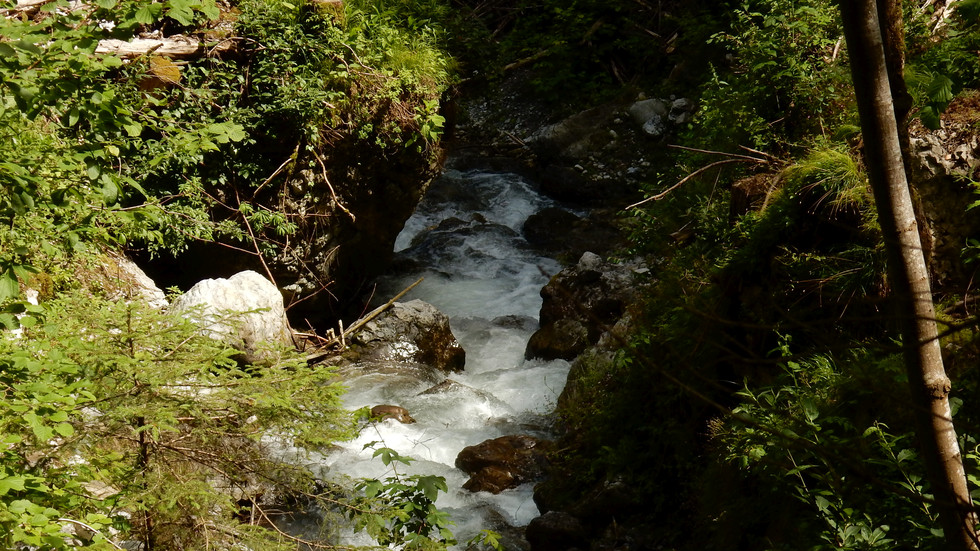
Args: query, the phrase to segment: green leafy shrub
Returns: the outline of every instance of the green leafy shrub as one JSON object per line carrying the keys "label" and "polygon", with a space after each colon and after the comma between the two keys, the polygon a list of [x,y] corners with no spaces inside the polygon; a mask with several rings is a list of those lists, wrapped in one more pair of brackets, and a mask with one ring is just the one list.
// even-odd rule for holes
{"label": "green leafy shrub", "polygon": [[39,542],[58,549],[77,545],[55,534],[67,523],[84,523],[96,527],[102,535],[94,543],[110,538],[109,527],[123,531],[112,539],[137,538],[149,548],[226,549],[234,542],[275,550],[285,543],[277,532],[237,520],[238,500],[258,501],[258,494],[275,489],[284,493],[313,494],[314,478],[303,466],[284,462],[268,450],[272,438],[313,451],[350,433],[349,417],[339,406],[340,389],[330,368],[309,369],[302,360],[289,361],[259,372],[240,368],[226,349],[199,334],[191,322],[154,312],[136,302],[108,302],[83,294],[67,294],[39,308],[20,338],[0,337],[0,386],[4,393],[0,414],[5,443],[0,465],[0,522],[8,544]]}
{"label": "green leafy shrub", "polygon": [[[848,368],[839,368],[831,355],[816,355],[784,360],[782,375],[770,386],[739,391],[741,401],[728,421],[716,423],[714,435],[726,460],[733,464],[759,488],[774,488],[777,494],[795,497],[804,507],[796,512],[799,527],[806,527],[794,542],[787,542],[785,548],[832,549],[894,549],[900,543],[906,549],[942,549],[944,545],[921,462],[911,432],[892,433],[888,423],[907,424],[899,404],[904,393],[900,358],[857,349],[843,358]],[[874,394],[883,392],[884,386],[893,394],[890,401]],[[877,381],[877,391],[867,385],[871,377]],[[784,343],[781,354],[789,353],[788,343]],[[855,368],[859,364],[871,365],[870,369]]]}
{"label": "green leafy shrub", "polygon": [[712,78],[706,85],[693,135],[702,137],[697,140],[713,148],[730,149],[740,144],[760,149],[784,150],[789,145],[815,135],[831,135],[848,114],[849,75],[840,55],[842,33],[834,4],[825,0],[798,2],[779,0],[743,1],[731,11],[732,19],[727,29],[712,36],[711,40],[727,49],[730,58],[724,68],[717,67]]}
{"label": "green leafy shrub", "polygon": [[403,475],[397,472],[396,464],[409,465],[412,460],[387,447],[376,447],[380,442],[372,442],[365,445],[365,449],[374,448],[374,456],[391,468],[391,475],[383,480],[375,479],[365,479],[358,482],[356,489],[363,492],[364,502],[355,501],[346,511],[350,519],[354,521],[355,531],[364,531],[381,545],[408,550],[443,550],[456,542],[449,527],[453,524],[445,511],[441,511],[434,505],[439,493],[449,491],[444,477],[429,475]]}

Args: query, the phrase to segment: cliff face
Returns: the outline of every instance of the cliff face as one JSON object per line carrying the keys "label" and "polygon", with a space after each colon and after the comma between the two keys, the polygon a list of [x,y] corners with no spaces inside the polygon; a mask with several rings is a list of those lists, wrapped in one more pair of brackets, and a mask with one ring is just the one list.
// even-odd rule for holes
{"label": "cliff face", "polygon": [[383,271],[392,255],[393,242],[441,165],[440,135],[444,120],[439,112],[440,100],[452,79],[450,59],[433,37],[420,37],[412,25],[435,26],[433,21],[405,16],[397,10],[410,8],[315,3],[302,6],[248,0],[240,5],[240,14],[223,13],[240,48],[211,57],[191,60],[179,70],[186,93],[172,83],[155,92],[177,117],[202,119],[237,129],[233,145],[228,139],[195,157],[169,159],[149,174],[147,187],[162,190],[196,219],[178,222],[179,254],[143,263],[157,282],[186,289],[203,278],[227,277],[248,268],[271,278],[283,292],[294,324],[329,322],[361,312],[357,298],[367,283]]}
{"label": "cliff face", "polygon": [[968,285],[976,266],[969,263],[963,253],[969,239],[980,236],[980,219],[975,210],[965,208],[979,198],[974,184],[980,164],[980,139],[976,131],[976,121],[980,116],[980,94],[969,94],[954,100],[942,117],[942,128],[933,132],[917,127],[912,128],[911,150],[913,161],[910,173],[921,208],[921,218],[925,221],[923,245],[926,250],[934,285],[939,289],[960,289]]}
{"label": "cliff face", "polygon": [[374,142],[348,137],[330,147],[321,172],[308,171],[293,178],[282,194],[280,208],[297,221],[298,228],[268,264],[289,302],[296,304],[291,313],[295,319],[320,319],[343,315],[345,308],[357,308],[356,299],[370,281],[382,273],[392,258],[395,239],[414,210],[426,188],[439,172],[439,152],[404,148],[392,153]]}

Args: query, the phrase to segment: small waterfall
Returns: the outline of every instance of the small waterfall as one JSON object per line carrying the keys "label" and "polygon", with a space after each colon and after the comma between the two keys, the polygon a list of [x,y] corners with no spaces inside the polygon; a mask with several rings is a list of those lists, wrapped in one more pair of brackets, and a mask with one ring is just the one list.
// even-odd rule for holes
{"label": "small waterfall", "polygon": [[548,437],[549,417],[565,384],[569,362],[524,360],[524,348],[536,325],[541,302],[539,291],[560,268],[556,261],[533,252],[519,233],[529,215],[553,204],[537,193],[525,179],[515,174],[449,171],[430,188],[414,216],[408,221],[397,242],[399,257],[397,272],[384,278],[377,293],[381,297],[392,296],[422,276],[424,281],[401,300],[423,299],[449,315],[453,332],[467,353],[466,369],[449,377],[458,384],[438,393],[422,393],[439,381],[368,372],[347,379],[346,406],[351,409],[382,404],[394,404],[407,408],[418,422],[404,425],[391,420],[365,429],[360,437],[324,459],[330,472],[357,477],[385,477],[386,469],[363,445],[376,440],[416,460],[409,468],[399,468],[399,473],[445,476],[450,489],[436,504],[452,514],[458,541],[464,542],[482,528],[525,525],[538,514],[530,484],[495,495],[486,492],[472,493],[461,488],[468,476],[453,465],[461,448],[508,434],[529,434]]}

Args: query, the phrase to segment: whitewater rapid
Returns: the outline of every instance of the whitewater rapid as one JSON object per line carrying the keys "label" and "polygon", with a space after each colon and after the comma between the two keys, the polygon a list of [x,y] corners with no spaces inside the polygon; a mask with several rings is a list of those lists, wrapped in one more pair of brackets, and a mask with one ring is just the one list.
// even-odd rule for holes
{"label": "whitewater rapid", "polygon": [[535,253],[520,234],[527,217],[554,204],[536,192],[533,185],[519,175],[477,171],[461,172],[451,170],[434,183],[396,241],[400,270],[379,282],[378,297],[392,296],[422,276],[425,280],[401,300],[421,299],[432,304],[450,317],[451,329],[466,352],[465,371],[447,376],[460,384],[445,392],[422,394],[437,382],[370,372],[346,379],[345,406],[352,409],[390,403],[407,408],[418,422],[404,425],[391,419],[364,430],[360,436],[323,459],[326,470],[354,477],[384,478],[391,473],[364,445],[377,442],[415,460],[410,467],[399,466],[399,474],[432,474],[445,477],[450,491],[439,498],[436,505],[452,514],[458,541],[464,542],[481,529],[525,525],[538,514],[529,484],[494,495],[484,492],[474,493],[461,489],[468,476],[453,465],[462,448],[508,434],[530,434],[548,438],[550,418],[569,371],[568,361],[524,360],[525,345],[536,327],[541,303],[540,290],[560,268],[556,260]]}

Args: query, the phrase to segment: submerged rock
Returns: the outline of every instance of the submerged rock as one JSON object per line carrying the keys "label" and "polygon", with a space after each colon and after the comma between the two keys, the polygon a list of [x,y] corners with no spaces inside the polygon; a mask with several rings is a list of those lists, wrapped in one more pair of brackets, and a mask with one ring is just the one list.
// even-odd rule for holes
{"label": "submerged rock", "polygon": [[373,407],[370,411],[372,418],[377,418],[383,421],[389,419],[393,419],[404,424],[410,424],[416,422],[405,408],[393,405],[378,405]]}
{"label": "submerged rock", "polygon": [[511,435],[488,440],[477,445],[465,447],[456,458],[455,465],[472,476],[464,485],[463,488],[474,492],[487,491],[495,494],[502,491],[539,478],[543,475],[549,443],[528,435]]}
{"label": "submerged rock", "polygon": [[582,322],[572,319],[560,319],[543,327],[532,335],[527,345],[525,355],[526,359],[537,358],[548,360],[553,360],[557,359],[572,360],[589,346],[589,330]]}
{"label": "submerged rock", "polygon": [[261,275],[253,271],[243,271],[229,278],[208,279],[201,281],[175,300],[171,311],[181,314],[199,324],[203,333],[242,352],[246,363],[260,363],[274,361],[283,347],[293,347],[292,335],[284,309],[282,296],[277,287]]}
{"label": "submerged rock", "polygon": [[526,529],[525,535],[531,546],[532,551],[564,551],[575,548],[582,544],[587,533],[578,518],[567,513],[558,511],[550,511],[543,515],[533,519]]}

